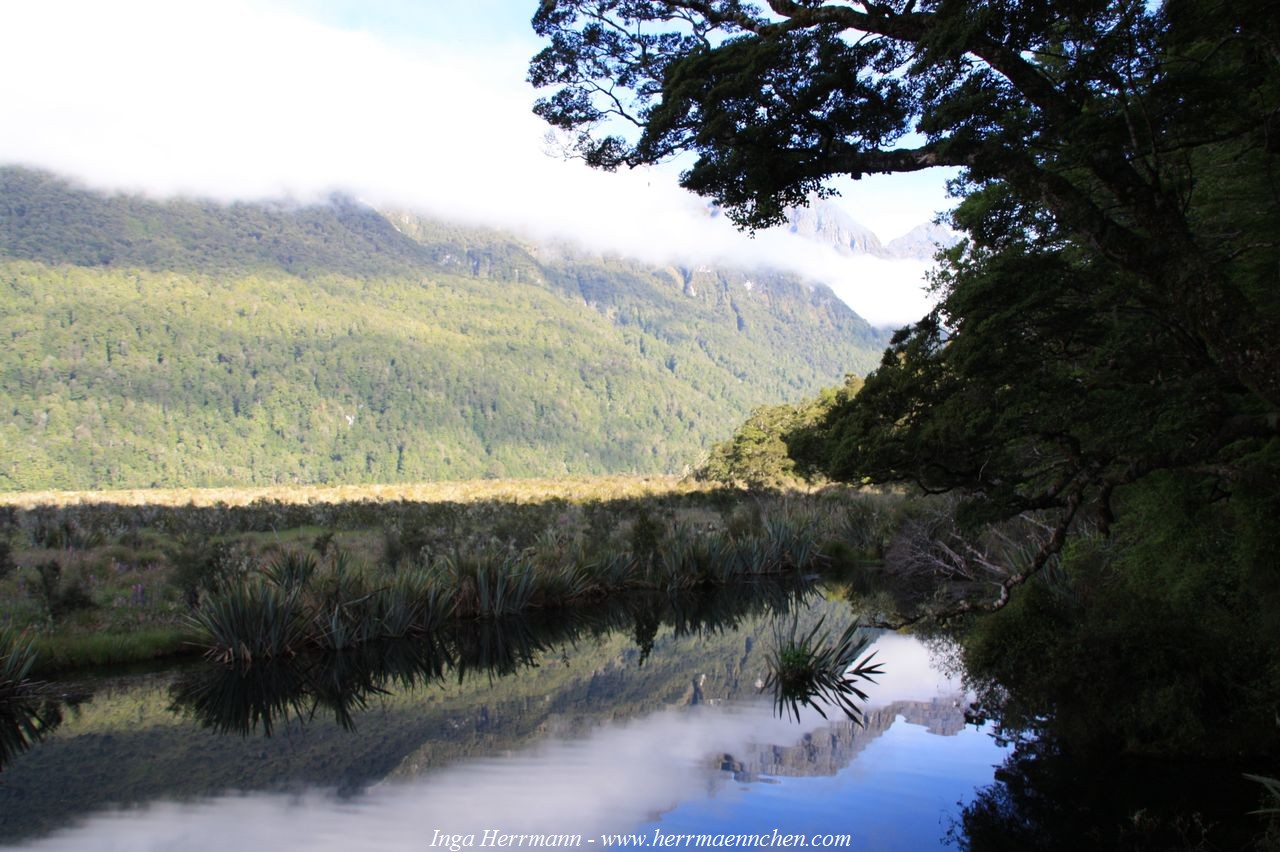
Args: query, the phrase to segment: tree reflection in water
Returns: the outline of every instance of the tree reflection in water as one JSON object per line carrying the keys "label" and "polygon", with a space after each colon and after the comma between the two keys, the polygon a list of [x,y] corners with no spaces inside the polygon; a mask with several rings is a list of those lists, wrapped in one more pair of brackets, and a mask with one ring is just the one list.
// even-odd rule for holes
{"label": "tree reflection in water", "polygon": [[981,790],[949,832],[949,840],[960,849],[984,852],[1011,850],[1231,850],[1272,847],[1255,845],[1267,826],[1258,817],[1247,814],[1242,804],[1258,799],[1258,790],[1245,779],[1238,766],[1219,761],[1162,759],[1132,754],[1076,752],[1046,729],[1040,737],[1018,740],[1012,754],[996,772],[995,783]]}

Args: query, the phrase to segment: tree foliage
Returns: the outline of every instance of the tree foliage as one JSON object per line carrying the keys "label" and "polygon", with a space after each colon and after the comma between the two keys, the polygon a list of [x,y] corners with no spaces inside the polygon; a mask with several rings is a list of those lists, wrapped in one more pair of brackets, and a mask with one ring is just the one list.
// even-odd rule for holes
{"label": "tree foliage", "polygon": [[768,488],[792,485],[811,477],[815,471],[811,465],[807,470],[798,464],[797,458],[815,451],[809,443],[817,439],[819,428],[836,405],[848,402],[862,386],[863,380],[851,374],[842,387],[825,389],[818,396],[798,404],[785,404],[757,407],[729,439],[716,443],[694,472],[697,479],[731,484],[741,483],[751,488]]}
{"label": "tree foliage", "polygon": [[1062,525],[1030,572],[1062,544],[1069,524],[1089,514],[1106,530],[1113,520],[1117,492],[1163,469],[1205,479],[1206,500],[1277,482],[1267,451],[1280,433],[1280,185],[1275,177],[1280,145],[1280,19],[1262,3],[1226,4],[1210,0],[1045,2],[910,0],[853,3],[781,0],[545,0],[532,23],[550,43],[531,63],[530,81],[555,88],[534,110],[569,133],[585,159],[606,168],[651,163],[685,151],[697,155],[683,185],[716,198],[745,227],[770,225],[837,176],[905,172],[945,164],[963,169],[952,190],[963,199],[951,218],[967,239],[949,252],[935,281],[938,309],[898,335],[860,394],[835,406],[807,463],[846,479],[916,482],[930,492],[963,489],[974,496],[971,519],[1002,517],[1029,510],[1058,509]]}

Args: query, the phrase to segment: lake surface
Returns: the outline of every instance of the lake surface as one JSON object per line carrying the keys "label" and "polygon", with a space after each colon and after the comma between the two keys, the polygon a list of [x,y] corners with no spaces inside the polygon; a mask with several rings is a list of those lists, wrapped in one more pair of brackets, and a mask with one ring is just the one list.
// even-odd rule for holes
{"label": "lake surface", "polygon": [[935,667],[927,650],[915,639],[887,634],[873,639],[884,674],[867,687],[864,725],[806,708],[798,720],[776,716],[772,697],[759,692],[778,620],[826,618],[837,630],[854,617],[847,603],[810,593],[795,599],[764,595],[743,601],[633,602],[569,625],[479,625],[441,645],[398,650],[377,660],[299,661],[293,666],[243,675],[203,665],[66,684],[57,729],[0,771],[0,844],[6,848],[131,850],[378,849],[465,848],[529,833],[590,849],[643,838],[646,845],[688,834],[803,837],[835,848],[901,850],[936,848],[1007,755],[986,730],[965,724],[963,687]]}

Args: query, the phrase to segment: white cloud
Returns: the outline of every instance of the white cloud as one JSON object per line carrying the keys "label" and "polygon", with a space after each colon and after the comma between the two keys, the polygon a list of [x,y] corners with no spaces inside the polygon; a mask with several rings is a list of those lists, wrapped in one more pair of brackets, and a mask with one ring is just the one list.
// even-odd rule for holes
{"label": "white cloud", "polygon": [[[426,764],[416,775],[412,755],[391,776],[358,795],[342,799],[312,786],[285,794],[256,791],[219,795],[180,803],[162,800],[84,814],[74,824],[29,844],[29,849],[47,850],[211,849],[401,850],[427,848],[437,832],[480,836],[490,828],[512,833],[580,833],[585,837],[633,829],[683,804],[695,806],[713,799],[724,805],[754,800],[754,807],[768,807],[768,798],[719,769],[721,754],[743,756],[823,738],[833,723],[804,707],[797,722],[777,716],[770,698],[754,696],[666,710],[583,728],[581,719],[570,715],[561,727],[582,732],[573,738],[538,737],[527,747],[492,756],[480,755],[445,766]],[[838,771],[849,783],[859,778],[870,789],[893,782],[893,773],[905,771],[915,784],[925,759],[938,766],[987,766],[1002,758],[1000,747],[977,730],[960,737],[911,732],[900,719],[887,731],[856,730],[849,734],[869,748],[849,750],[854,763]],[[934,667],[927,649],[915,638],[884,633],[871,647],[886,673],[879,683],[863,685],[869,694],[868,711],[913,701],[930,708],[959,704],[964,684]],[[777,791],[803,796],[814,779],[781,778]],[[879,749],[893,748],[900,760],[873,758],[870,743]],[[790,832],[802,827],[806,813],[777,828]],[[841,717],[829,704],[823,712],[834,720]]]}
{"label": "white cloud", "polygon": [[[678,187],[669,168],[606,175],[544,154],[545,126],[529,111],[534,94],[522,78],[532,42],[433,41],[430,31],[404,39],[318,23],[294,10],[237,0],[213,2],[44,0],[40,3],[7,4],[0,14],[0,99],[5,105],[7,131],[0,135],[0,161],[44,167],[101,188],[237,199],[289,196],[305,201],[342,189],[374,203],[398,205],[462,219],[524,229],[542,236],[572,236],[590,245],[655,260],[765,262],[818,277],[873,323],[892,324],[918,318],[927,302],[918,284],[923,264],[847,257],[777,233],[747,239]],[[901,201],[938,195],[937,182],[914,195],[890,190],[896,201],[879,215],[855,210],[889,237],[932,215],[927,201]]]}

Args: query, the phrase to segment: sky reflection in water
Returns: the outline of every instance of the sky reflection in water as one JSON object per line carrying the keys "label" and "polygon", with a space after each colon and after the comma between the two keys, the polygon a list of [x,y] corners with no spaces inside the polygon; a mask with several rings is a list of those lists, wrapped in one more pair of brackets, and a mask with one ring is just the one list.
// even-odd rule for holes
{"label": "sky reflection in water", "polygon": [[[438,767],[416,767],[410,762],[353,795],[337,795],[332,782],[287,792],[224,792],[178,803],[158,797],[127,808],[101,810],[21,848],[49,850],[231,849],[392,850],[427,848],[435,832],[481,835],[487,828],[513,833],[579,833],[586,839],[613,832],[741,832],[852,833],[856,849],[913,849],[939,845],[961,802],[989,780],[1004,754],[983,731],[964,727],[959,685],[931,668],[926,650],[913,639],[885,634],[875,644],[886,674],[871,688],[865,730],[806,711],[798,724],[774,717],[771,700],[747,687],[723,698],[707,691],[696,706],[669,707],[631,718],[577,725],[571,720],[544,720],[532,742]],[[679,655],[679,646],[654,651]]]}

